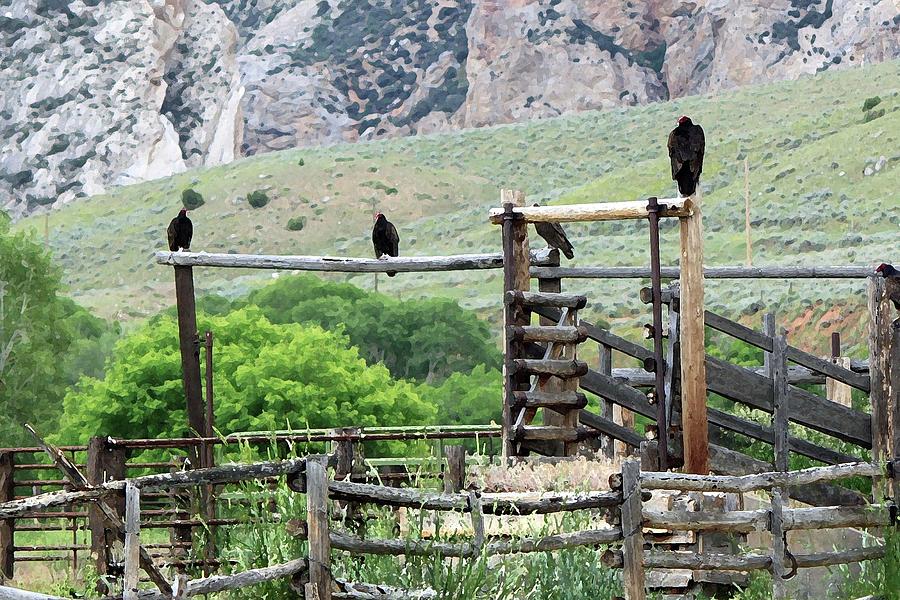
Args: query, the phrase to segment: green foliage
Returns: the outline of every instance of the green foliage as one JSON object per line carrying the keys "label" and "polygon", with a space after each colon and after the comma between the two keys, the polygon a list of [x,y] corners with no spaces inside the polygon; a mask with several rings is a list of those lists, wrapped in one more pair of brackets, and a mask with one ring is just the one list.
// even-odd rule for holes
{"label": "green foliage", "polygon": [[436,407],[438,423],[447,424],[459,424],[486,425],[492,420],[499,423],[501,419],[502,393],[502,374],[496,369],[489,369],[482,365],[478,365],[469,373],[453,373],[437,386],[422,385],[419,389],[423,398]]}
{"label": "green foliage", "polygon": [[[873,595],[887,599],[894,600],[900,598],[900,532],[894,528],[886,528],[882,530],[884,540],[885,557],[880,560],[861,562],[857,565],[838,565],[831,571],[837,575],[837,587],[839,591],[836,597],[845,598],[856,598]],[[876,539],[870,543],[879,543]]]}
{"label": "green foliage", "polygon": [[100,375],[107,348],[111,346],[115,333],[106,323],[94,317],[70,300],[60,296],[59,274],[43,247],[23,233],[10,234],[7,221],[0,224],[0,437],[7,446],[27,439],[21,424],[28,422],[44,432],[55,430],[61,400],[67,386],[75,382],[82,371]]}
{"label": "green foliage", "polygon": [[864,123],[867,123],[881,117],[885,116],[885,108],[880,109],[867,111],[864,116]]}
{"label": "green foliage", "polygon": [[[392,381],[386,368],[380,365],[368,366],[344,335],[312,325],[271,323],[259,309],[249,307],[221,316],[198,315],[200,330],[212,329],[216,336],[216,368],[214,376],[217,427],[223,431],[264,431],[292,427],[331,427],[351,424],[361,426],[409,425],[433,423],[434,411],[408,382]],[[104,379],[86,377],[65,397],[63,418],[57,441],[83,441],[94,432],[123,437],[183,436],[186,422],[176,320],[164,314],[118,342]]]}
{"label": "green foliage", "polygon": [[440,380],[455,372],[467,372],[479,364],[498,368],[501,355],[492,342],[489,326],[451,300],[439,298],[419,300],[399,301],[384,295],[365,291],[352,285],[327,281],[311,274],[281,278],[276,282],[250,293],[246,303],[258,306],[272,323],[315,323],[327,329],[336,329],[341,327],[369,364],[383,362],[394,377],[430,382]]}
{"label": "green foliage", "polygon": [[768,571],[756,570],[751,573],[747,586],[740,590],[735,594],[731,596],[731,600],[770,600],[772,597],[772,580],[771,575]]}
{"label": "green foliage", "polygon": [[269,197],[263,190],[257,190],[247,194],[247,200],[250,205],[254,208],[261,208],[267,205],[270,201]]}
{"label": "green foliage", "polygon": [[307,218],[304,216],[297,216],[290,219],[287,224],[287,229],[291,231],[302,231],[305,226],[307,222]]}
{"label": "green foliage", "polygon": [[300,158],[297,163],[298,166],[304,166],[305,164],[305,162],[303,158]]}
{"label": "green foliage", "polygon": [[188,188],[183,190],[181,199],[184,207],[189,210],[194,210],[206,203],[202,195],[198,192],[191,188]]}
{"label": "green foliage", "polygon": [[866,99],[863,104],[862,111],[865,112],[869,111],[876,106],[882,102],[881,96],[874,96]]}

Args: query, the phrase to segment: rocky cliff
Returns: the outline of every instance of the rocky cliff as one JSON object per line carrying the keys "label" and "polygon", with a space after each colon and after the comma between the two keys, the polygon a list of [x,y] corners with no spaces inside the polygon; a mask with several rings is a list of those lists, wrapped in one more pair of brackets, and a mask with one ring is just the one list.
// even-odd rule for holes
{"label": "rocky cliff", "polygon": [[0,0],[0,201],[13,215],[103,191],[106,187],[168,175],[191,167],[226,162],[237,156],[303,145],[404,135],[549,117],[574,111],[644,103],[900,57],[900,5],[897,0],[634,0],[610,2],[591,0],[157,0]]}

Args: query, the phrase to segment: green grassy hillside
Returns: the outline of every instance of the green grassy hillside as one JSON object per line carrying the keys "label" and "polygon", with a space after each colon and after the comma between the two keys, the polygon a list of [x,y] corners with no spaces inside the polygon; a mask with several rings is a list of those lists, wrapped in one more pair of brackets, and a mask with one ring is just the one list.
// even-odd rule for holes
{"label": "green grassy hillside", "polygon": [[[104,315],[126,320],[151,314],[173,302],[170,270],[153,264],[153,252],[164,248],[165,226],[179,208],[181,190],[191,186],[202,193],[207,203],[191,214],[196,227],[193,248],[199,251],[370,256],[372,209],[382,210],[400,228],[402,254],[425,255],[499,250],[499,230],[487,223],[487,210],[498,203],[500,187],[523,189],[531,200],[565,202],[631,200],[672,194],[664,142],[678,115],[689,114],[707,130],[707,153],[703,183],[707,265],[743,263],[743,158],[749,158],[755,264],[872,264],[888,258],[900,262],[900,95],[900,61],[752,88],[719,96],[694,97],[644,107],[589,113],[531,123],[387,141],[278,152],[111,191],[49,213],[49,242],[74,298]],[[786,283],[710,282],[708,303],[735,317],[771,307],[828,328],[858,328],[864,286],[857,283]],[[380,290],[403,297],[438,294],[454,297],[485,314],[499,315],[500,272],[380,277]],[[580,265],[634,265],[647,263],[647,226],[642,222],[568,225]],[[565,285],[591,293],[591,316],[612,320],[646,318],[635,294],[641,282],[575,282]],[[199,290],[235,294],[273,274],[199,269],[194,275]],[[664,223],[663,263],[673,264],[677,257],[677,225]],[[863,101],[877,95],[884,114],[865,123]],[[256,210],[246,202],[246,193],[264,189],[273,201]],[[16,225],[44,233],[45,217],[38,214]],[[288,231],[287,220],[300,215],[308,219],[302,231]],[[360,286],[371,287],[372,275],[349,278]],[[886,157],[876,172],[864,174],[881,156]],[[827,314],[835,301],[843,308]]]}

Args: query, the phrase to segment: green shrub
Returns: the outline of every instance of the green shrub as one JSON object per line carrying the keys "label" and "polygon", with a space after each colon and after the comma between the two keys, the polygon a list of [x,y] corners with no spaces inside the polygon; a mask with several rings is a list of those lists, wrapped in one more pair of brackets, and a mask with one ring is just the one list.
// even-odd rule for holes
{"label": "green shrub", "polygon": [[269,203],[270,199],[264,191],[260,190],[257,190],[247,195],[247,200],[250,205],[254,208],[261,208],[265,206]]}
{"label": "green shrub", "polygon": [[205,204],[205,200],[200,193],[191,188],[183,190],[181,198],[184,207],[189,210],[194,210]]}
{"label": "green shrub", "polygon": [[872,96],[874,97],[867,98],[864,102],[862,109],[863,112],[867,112],[876,106],[881,103],[882,99],[878,96]]}
{"label": "green shrub", "polygon": [[865,113],[864,122],[865,124],[871,121],[880,117],[884,116],[885,112],[884,108],[877,110],[871,110]]}
{"label": "green shrub", "polygon": [[287,229],[291,231],[302,231],[306,224],[306,216],[298,216],[290,219],[287,224]]}
{"label": "green shrub", "polygon": [[300,158],[298,161],[298,166],[304,166],[305,164],[305,162],[303,158]]}

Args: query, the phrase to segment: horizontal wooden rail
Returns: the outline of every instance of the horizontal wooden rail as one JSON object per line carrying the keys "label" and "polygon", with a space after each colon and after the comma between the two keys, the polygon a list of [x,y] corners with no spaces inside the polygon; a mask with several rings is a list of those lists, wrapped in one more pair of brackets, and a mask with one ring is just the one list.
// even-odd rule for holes
{"label": "horizontal wooden rail", "polygon": [[[648,219],[648,203],[645,199],[639,201],[595,203],[545,206],[516,206],[512,209],[514,214],[521,215],[528,223],[545,222],[588,222],[629,219]],[[687,217],[692,215],[691,201],[689,198],[658,199],[659,205],[663,208],[659,213],[659,217]],[[490,222],[497,225],[503,221],[504,208],[491,208],[489,215]]]}
{"label": "horizontal wooden rail", "polygon": [[[792,267],[782,267],[776,266],[760,267],[728,266],[726,267],[704,267],[704,278],[709,279],[852,279],[864,280],[875,274],[873,268],[869,266]],[[532,277],[544,279],[569,278],[614,279],[649,279],[651,275],[649,267],[550,267],[534,266],[529,270]],[[661,275],[662,279],[677,279],[681,276],[679,267],[661,267]]]}
{"label": "horizontal wooden rail", "polygon": [[878,465],[862,462],[858,462],[822,467],[815,467],[797,471],[781,472],[769,472],[740,476],[683,474],[677,473],[641,472],[641,484],[644,489],[653,490],[668,490],[714,492],[738,492],[743,493],[776,487],[797,486],[858,476],[871,477],[884,476],[883,469]]}
{"label": "horizontal wooden rail", "polygon": [[[360,273],[399,272],[434,272],[468,270],[500,269],[504,266],[502,253],[452,255],[448,256],[392,257],[382,259],[288,255],[265,255],[158,251],[155,256],[157,264],[175,266],[235,268]],[[559,251],[544,248],[531,251],[531,265],[556,264],[552,257]]]}
{"label": "horizontal wooden rail", "polygon": [[[645,509],[642,514],[644,527],[648,527],[679,531],[712,531],[736,533],[748,533],[770,530],[770,510],[766,509],[717,513],[711,513],[699,511],[662,511]],[[783,509],[783,530],[803,530],[854,527],[864,528],[890,526],[890,509],[884,506],[847,507],[837,506],[811,508]]]}

